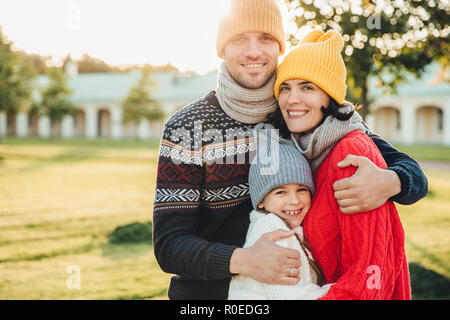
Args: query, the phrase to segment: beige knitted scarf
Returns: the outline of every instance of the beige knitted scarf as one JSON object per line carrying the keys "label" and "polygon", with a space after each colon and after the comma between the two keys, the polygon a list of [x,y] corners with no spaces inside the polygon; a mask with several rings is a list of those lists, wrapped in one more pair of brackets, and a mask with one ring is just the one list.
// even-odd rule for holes
{"label": "beige knitted scarf", "polygon": [[221,107],[228,116],[237,121],[248,124],[254,124],[264,122],[268,114],[274,111],[277,107],[277,102],[273,93],[273,89],[276,78],[276,72],[271,78],[263,87],[255,89],[249,89],[242,86],[235,81],[228,72],[225,62],[220,65],[218,76],[218,82],[216,92],[216,96]]}
{"label": "beige knitted scarf", "polygon": [[[360,115],[355,111],[349,119],[345,121],[341,121],[330,115],[325,118],[324,122],[313,131],[308,133],[292,133],[291,135],[297,147],[306,158],[308,160],[312,170],[316,171],[321,164],[339,141],[347,134],[355,130],[359,130],[365,133],[365,125]],[[345,113],[349,113],[355,109],[353,105],[349,103],[342,109]]]}

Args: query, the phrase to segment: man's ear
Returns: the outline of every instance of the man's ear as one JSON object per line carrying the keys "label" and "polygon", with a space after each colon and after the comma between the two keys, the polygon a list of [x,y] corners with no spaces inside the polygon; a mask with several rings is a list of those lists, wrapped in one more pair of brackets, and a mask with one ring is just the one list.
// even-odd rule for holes
{"label": "man's ear", "polygon": [[260,209],[264,209],[264,206],[262,202],[261,202],[256,206]]}

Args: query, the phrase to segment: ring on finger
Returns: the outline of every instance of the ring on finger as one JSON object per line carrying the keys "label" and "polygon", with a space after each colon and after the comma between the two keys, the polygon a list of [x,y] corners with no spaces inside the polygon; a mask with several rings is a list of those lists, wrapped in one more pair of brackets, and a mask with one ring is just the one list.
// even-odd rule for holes
{"label": "ring on finger", "polygon": [[295,270],[294,268],[290,268],[290,272],[289,273],[291,277],[292,275]]}

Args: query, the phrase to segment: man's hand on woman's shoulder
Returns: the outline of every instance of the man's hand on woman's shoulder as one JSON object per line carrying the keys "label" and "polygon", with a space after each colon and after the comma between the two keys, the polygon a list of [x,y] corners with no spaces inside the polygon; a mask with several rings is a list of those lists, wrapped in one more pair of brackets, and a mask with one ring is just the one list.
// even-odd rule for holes
{"label": "man's hand on woman's shoulder", "polygon": [[394,171],[386,169],[381,169],[366,157],[358,156],[348,154],[346,158],[337,164],[341,169],[350,166],[358,167],[353,176],[336,181],[333,185],[334,195],[341,211],[346,214],[351,214],[365,212],[378,208],[391,198],[401,192],[401,183],[399,177]]}

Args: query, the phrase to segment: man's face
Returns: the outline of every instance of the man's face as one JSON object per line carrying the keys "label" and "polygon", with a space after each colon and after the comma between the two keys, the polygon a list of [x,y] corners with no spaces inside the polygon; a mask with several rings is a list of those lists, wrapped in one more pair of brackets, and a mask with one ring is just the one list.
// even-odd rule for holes
{"label": "man's face", "polygon": [[280,54],[280,47],[278,42],[271,36],[265,33],[257,32],[240,33],[229,40],[224,48],[224,57],[228,71],[235,81],[244,87],[251,89],[259,88],[266,84],[276,70],[278,63],[278,58]]}

